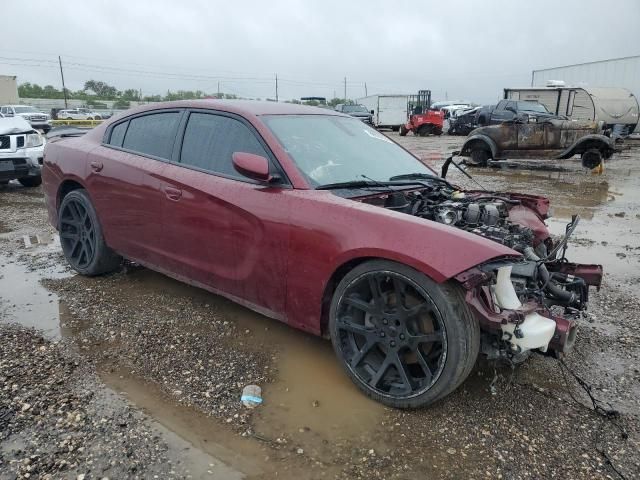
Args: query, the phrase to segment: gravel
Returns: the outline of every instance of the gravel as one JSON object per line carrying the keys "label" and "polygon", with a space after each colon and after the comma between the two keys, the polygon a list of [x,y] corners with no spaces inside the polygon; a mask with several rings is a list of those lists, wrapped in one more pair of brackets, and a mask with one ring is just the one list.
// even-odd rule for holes
{"label": "gravel", "polygon": [[172,464],[166,444],[159,440],[156,430],[147,424],[142,415],[100,384],[92,370],[83,366],[83,360],[62,345],[46,340],[35,331],[18,326],[1,325],[0,330],[0,479],[25,478],[145,478],[163,472],[163,478],[182,478],[184,473],[182,468]]}

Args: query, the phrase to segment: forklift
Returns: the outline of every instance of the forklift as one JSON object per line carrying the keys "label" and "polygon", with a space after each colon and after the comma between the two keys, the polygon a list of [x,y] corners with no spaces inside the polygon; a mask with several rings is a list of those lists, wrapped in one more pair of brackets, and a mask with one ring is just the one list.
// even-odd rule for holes
{"label": "forklift", "polygon": [[438,110],[431,110],[431,90],[419,90],[417,95],[412,95],[408,96],[407,110],[409,118],[406,124],[400,127],[400,136],[406,136],[410,130],[415,135],[423,136],[431,135],[441,135],[443,130],[444,114]]}

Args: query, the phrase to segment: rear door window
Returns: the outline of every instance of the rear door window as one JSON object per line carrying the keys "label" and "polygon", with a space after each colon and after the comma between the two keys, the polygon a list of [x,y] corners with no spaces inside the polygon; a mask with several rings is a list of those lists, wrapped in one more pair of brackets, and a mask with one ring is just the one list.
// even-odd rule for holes
{"label": "rear door window", "polygon": [[123,122],[113,127],[111,133],[109,143],[111,145],[121,147],[123,142],[124,137],[128,126],[128,122]]}
{"label": "rear door window", "polygon": [[234,152],[245,152],[263,156],[269,158],[267,153],[254,134],[246,125],[236,119],[220,115],[194,112],[190,114],[188,122],[185,130],[181,153],[181,163],[242,180],[248,180],[233,169],[232,156]]}
{"label": "rear door window", "polygon": [[175,139],[180,119],[181,112],[161,112],[142,116],[131,119],[122,143],[122,147],[126,149],[145,154],[166,159],[171,159]]}

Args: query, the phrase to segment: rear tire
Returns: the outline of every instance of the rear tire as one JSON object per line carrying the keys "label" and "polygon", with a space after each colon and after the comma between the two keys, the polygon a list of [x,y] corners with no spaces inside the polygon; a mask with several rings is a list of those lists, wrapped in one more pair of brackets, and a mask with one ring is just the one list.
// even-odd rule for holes
{"label": "rear tire", "polygon": [[334,294],[330,309],[329,329],[333,347],[347,374],[361,391],[375,400],[394,408],[414,408],[429,405],[446,396],[458,387],[470,373],[476,361],[480,346],[480,332],[479,325],[465,301],[463,288],[453,283],[438,284],[421,273],[405,265],[385,260],[372,260],[357,266],[342,279]]}
{"label": "rear tire", "polygon": [[62,249],[65,256],[72,268],[81,274],[88,276],[94,276],[111,272],[117,269],[121,263],[122,258],[114,252],[106,245],[101,227],[95,209],[92,204],[88,194],[85,189],[78,189],[70,192],[65,196],[61,203],[58,214],[58,224]]}
{"label": "rear tire", "polygon": [[405,136],[407,135],[408,131],[408,130],[405,125],[401,125],[399,129],[399,135],[404,137]]}
{"label": "rear tire", "polygon": [[18,180],[22,186],[30,188],[40,186],[42,182],[42,179],[40,175],[36,175],[38,176],[26,177],[22,178],[18,179]]}
{"label": "rear tire", "polygon": [[581,158],[583,167],[590,169],[596,168],[602,163],[603,159],[602,153],[597,149],[593,148],[583,152]]}

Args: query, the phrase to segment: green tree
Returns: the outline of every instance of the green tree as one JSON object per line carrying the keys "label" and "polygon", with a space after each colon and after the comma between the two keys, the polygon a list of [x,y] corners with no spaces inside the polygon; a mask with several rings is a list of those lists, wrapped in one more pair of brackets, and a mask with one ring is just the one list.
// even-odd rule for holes
{"label": "green tree", "polygon": [[339,98],[332,98],[328,103],[329,106],[334,107],[339,104],[344,104],[349,102],[345,99]]}
{"label": "green tree", "polygon": [[139,101],[140,99],[140,94],[138,90],[134,89],[126,89],[122,92],[121,97],[121,99],[127,101]]}
{"label": "green tree", "polygon": [[84,90],[85,92],[89,91],[93,93],[97,98],[111,100],[115,99],[121,94],[115,87],[111,86],[104,82],[92,80],[89,80],[85,82],[83,91]]}

